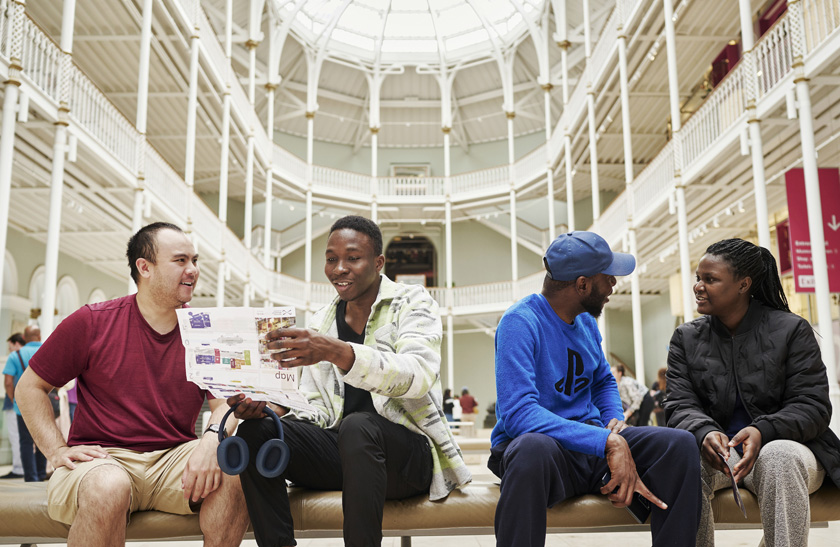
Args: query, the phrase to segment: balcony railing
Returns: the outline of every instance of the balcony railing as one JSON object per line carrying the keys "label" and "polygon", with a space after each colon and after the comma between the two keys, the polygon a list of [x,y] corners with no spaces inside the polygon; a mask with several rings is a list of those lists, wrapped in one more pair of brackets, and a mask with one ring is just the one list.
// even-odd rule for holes
{"label": "balcony railing", "polygon": [[59,85],[60,66],[62,54],[59,48],[32,20],[25,18],[23,31],[22,66],[26,67],[25,72],[26,76],[30,78],[35,85],[57,102],[61,101]]}
{"label": "balcony railing", "polygon": [[765,95],[791,71],[793,58],[791,38],[790,17],[783,17],[759,41],[754,48],[756,58],[757,93],[759,99]]}

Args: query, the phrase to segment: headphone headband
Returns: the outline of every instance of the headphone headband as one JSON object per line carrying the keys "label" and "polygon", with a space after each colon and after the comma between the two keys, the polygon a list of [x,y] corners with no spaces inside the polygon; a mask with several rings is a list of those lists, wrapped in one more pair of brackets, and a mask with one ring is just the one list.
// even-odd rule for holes
{"label": "headphone headband", "polygon": [[[264,414],[272,418],[275,424],[279,440],[284,441],[284,431],[279,417],[274,410],[270,408],[266,405],[262,410]],[[232,414],[241,403],[236,403],[226,412],[221,421],[218,433],[218,438],[220,443],[227,437],[226,433],[225,424],[230,414]]]}

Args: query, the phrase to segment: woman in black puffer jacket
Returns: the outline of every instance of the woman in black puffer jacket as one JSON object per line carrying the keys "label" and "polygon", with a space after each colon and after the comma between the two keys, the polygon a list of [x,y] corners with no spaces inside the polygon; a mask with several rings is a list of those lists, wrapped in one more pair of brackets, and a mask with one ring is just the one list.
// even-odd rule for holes
{"label": "woman in black puffer jacket", "polygon": [[831,413],[826,372],[813,330],[807,321],[790,312],[776,269],[776,261],[768,250],[737,238],[711,244],[698,266],[694,289],[698,312],[705,316],[678,327],[671,340],[668,360],[666,413],[668,426],[687,430],[695,435],[701,452],[703,483],[705,498],[697,546],[714,545],[714,526],[709,502],[715,491],[729,485],[730,464],[737,482],[757,495],[767,545],[807,545],[810,518],[808,495],[819,488],[826,474],[840,487],[840,442],[828,427]]}

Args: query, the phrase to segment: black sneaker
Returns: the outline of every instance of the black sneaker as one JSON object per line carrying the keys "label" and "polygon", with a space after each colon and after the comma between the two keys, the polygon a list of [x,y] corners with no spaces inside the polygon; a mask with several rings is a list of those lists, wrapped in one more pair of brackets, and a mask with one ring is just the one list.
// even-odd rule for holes
{"label": "black sneaker", "polygon": [[18,479],[23,478],[23,475],[14,473],[15,472],[10,472],[5,475],[0,476],[0,479]]}

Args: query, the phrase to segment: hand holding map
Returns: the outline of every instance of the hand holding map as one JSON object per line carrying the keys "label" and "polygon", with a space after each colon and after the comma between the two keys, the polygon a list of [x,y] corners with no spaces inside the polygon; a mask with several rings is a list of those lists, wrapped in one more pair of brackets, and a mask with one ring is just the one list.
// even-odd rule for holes
{"label": "hand holding map", "polygon": [[231,307],[227,308],[186,308],[177,310],[178,320],[184,346],[187,379],[208,390],[216,397],[227,398],[237,393],[242,393],[255,401],[270,401],[285,407],[301,410],[313,410],[297,388],[297,373],[294,369],[284,368],[281,363],[272,358],[272,354],[285,351],[281,349],[269,349],[265,336],[274,330],[295,326],[295,309],[290,307],[263,308]]}

